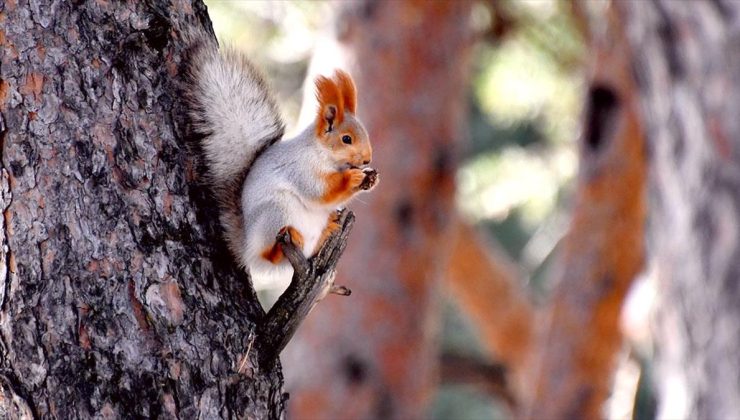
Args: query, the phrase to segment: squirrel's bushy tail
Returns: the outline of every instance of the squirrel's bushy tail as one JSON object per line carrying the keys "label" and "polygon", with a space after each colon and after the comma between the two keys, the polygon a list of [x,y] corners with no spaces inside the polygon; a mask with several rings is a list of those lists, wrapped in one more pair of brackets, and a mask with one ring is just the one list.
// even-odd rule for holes
{"label": "squirrel's bushy tail", "polygon": [[200,145],[208,183],[212,189],[221,209],[220,221],[228,244],[237,261],[243,260],[239,252],[244,249],[244,238],[241,205],[241,189],[250,167],[261,151],[281,138],[284,133],[284,126],[274,99],[263,77],[244,55],[232,50],[219,51],[216,41],[208,36],[191,38],[191,48],[186,59],[186,84],[184,93],[192,128],[201,137]]}

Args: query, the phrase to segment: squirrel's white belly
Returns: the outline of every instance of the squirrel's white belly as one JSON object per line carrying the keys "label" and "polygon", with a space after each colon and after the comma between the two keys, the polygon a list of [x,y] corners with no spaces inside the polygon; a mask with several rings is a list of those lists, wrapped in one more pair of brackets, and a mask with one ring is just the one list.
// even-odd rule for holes
{"label": "squirrel's white belly", "polygon": [[[279,263],[275,264],[265,259],[258,250],[265,248],[274,242],[279,229],[267,236],[272,241],[255,247],[248,247],[256,250],[248,259],[249,269],[254,287],[257,291],[269,289],[275,290],[281,293],[289,286],[294,270],[285,256]],[[320,245],[319,241],[323,231],[327,224],[330,211],[322,208],[308,210],[304,208],[299,211],[291,211],[284,220],[279,223],[280,227],[292,226],[302,234],[304,243],[303,253],[306,258],[311,257]]]}
{"label": "squirrel's white belly", "polygon": [[317,250],[320,245],[318,242],[323,232],[327,225],[330,212],[324,209],[314,209],[307,212],[303,216],[296,219],[293,225],[297,230],[303,234],[304,238],[304,246],[303,250],[304,254],[307,258],[313,255]]}

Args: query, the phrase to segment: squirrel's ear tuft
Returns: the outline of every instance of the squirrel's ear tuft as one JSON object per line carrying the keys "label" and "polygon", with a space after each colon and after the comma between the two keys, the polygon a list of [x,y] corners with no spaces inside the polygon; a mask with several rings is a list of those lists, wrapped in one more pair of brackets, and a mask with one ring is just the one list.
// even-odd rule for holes
{"label": "squirrel's ear tuft", "polygon": [[319,75],[316,80],[316,93],[319,105],[316,121],[316,134],[319,135],[332,131],[335,126],[342,123],[344,116],[344,101],[339,87],[335,81]]}
{"label": "squirrel's ear tuft", "polygon": [[356,113],[357,99],[357,91],[354,82],[349,74],[341,70],[337,70],[334,75],[334,79],[336,82],[343,97],[344,107],[347,112]]}

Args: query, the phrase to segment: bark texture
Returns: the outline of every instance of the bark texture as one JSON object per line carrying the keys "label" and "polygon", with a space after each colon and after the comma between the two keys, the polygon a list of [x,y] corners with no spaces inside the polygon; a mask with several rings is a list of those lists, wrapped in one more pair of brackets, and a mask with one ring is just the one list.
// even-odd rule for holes
{"label": "bark texture", "polygon": [[358,214],[352,240],[339,267],[337,281],[353,289],[352,298],[326,300],[309,318],[285,352],[284,363],[291,376],[286,386],[292,395],[288,413],[298,418],[423,418],[437,381],[437,347],[434,341],[438,324],[438,297],[450,248],[449,234],[452,223],[456,150],[464,133],[466,88],[472,32],[468,24],[472,5],[466,1],[373,1],[344,2],[335,21],[336,44],[324,55],[318,50],[318,60],[328,74],[332,67],[347,67],[358,86],[358,115],[368,129],[374,149],[373,164],[382,179],[375,191],[356,200],[350,207]]}
{"label": "bark texture", "polygon": [[667,418],[734,418],[740,413],[740,360],[737,356],[740,340],[740,183],[740,88],[737,79],[740,69],[740,34],[738,30],[740,3],[732,1],[685,2],[654,0],[613,3],[627,29],[633,53],[632,64],[640,89],[651,153],[651,244],[662,301],[658,304],[656,350],[659,378],[660,416]]}
{"label": "bark texture", "polygon": [[644,140],[639,111],[639,101],[629,65],[629,53],[621,26],[610,12],[603,22],[594,27],[588,46],[592,55],[585,115],[580,143],[579,179],[569,231],[559,246],[559,254],[553,276],[554,289],[546,307],[531,361],[533,379],[530,386],[533,394],[524,408],[525,417],[536,419],[602,418],[605,414],[602,407],[611,390],[616,359],[622,340],[618,323],[620,311],[629,287],[643,266],[646,205],[645,185],[647,172]]}
{"label": "bark texture", "polygon": [[180,115],[176,83],[184,45],[180,34],[190,26],[211,27],[203,3],[177,0],[157,2],[10,0],[0,3],[0,139],[3,145],[0,202],[3,210],[0,267],[0,384],[3,415],[65,418],[88,417],[277,418],[283,413],[284,399],[280,366],[260,370],[255,339],[256,324],[265,316],[243,273],[236,269],[217,234],[215,208],[198,182],[199,174],[176,123]]}

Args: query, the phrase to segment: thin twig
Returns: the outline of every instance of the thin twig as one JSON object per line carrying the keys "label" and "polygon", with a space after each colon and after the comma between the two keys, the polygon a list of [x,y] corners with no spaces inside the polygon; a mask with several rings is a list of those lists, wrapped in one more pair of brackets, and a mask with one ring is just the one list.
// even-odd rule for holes
{"label": "thin twig", "polygon": [[342,210],[338,222],[342,228],[329,237],[315,256],[308,260],[303,256],[302,252],[293,245],[287,232],[277,236],[284,254],[294,268],[294,274],[290,285],[270,310],[259,327],[255,344],[259,352],[260,369],[270,369],[278,358],[280,353],[294,335],[298,327],[318,301],[322,299],[328,291],[336,290],[346,292],[337,294],[349,295],[349,289],[333,285],[335,269],[339,258],[346,247],[349,233],[354,222],[354,216],[351,211]]}
{"label": "thin twig", "polygon": [[241,362],[237,372],[240,374],[243,373],[243,369],[249,357],[254,341],[254,329],[251,329],[248,338],[248,347],[246,353]]}

